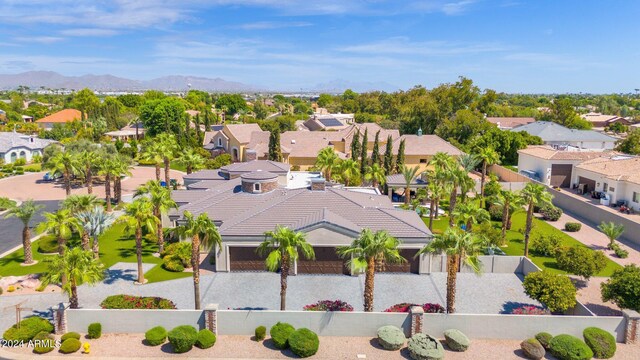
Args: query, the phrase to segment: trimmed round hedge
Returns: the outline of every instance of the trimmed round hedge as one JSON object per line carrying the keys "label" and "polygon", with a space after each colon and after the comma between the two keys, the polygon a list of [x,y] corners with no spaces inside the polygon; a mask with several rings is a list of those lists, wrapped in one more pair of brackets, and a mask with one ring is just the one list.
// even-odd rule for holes
{"label": "trimmed round hedge", "polygon": [[193,345],[196,343],[198,336],[198,332],[193,326],[187,325],[182,325],[184,326],[179,326],[171,330],[167,335],[169,341],[173,347],[175,353],[184,353],[192,349]]}
{"label": "trimmed round hedge", "polygon": [[88,327],[88,333],[87,335],[89,339],[97,339],[101,337],[101,332],[102,328],[100,323],[91,323]]}
{"label": "trimmed round hedge", "polygon": [[576,232],[580,230],[581,230],[581,223],[573,222],[568,222],[566,223],[565,224],[565,230],[568,232]]}
{"label": "trimmed round hedge", "polygon": [[554,336],[549,333],[545,332],[541,332],[535,335],[535,339],[547,350],[549,349],[549,343],[553,337]]}
{"label": "trimmed round hedge", "polygon": [[167,333],[166,329],[160,326],[157,326],[145,332],[145,339],[149,345],[153,346],[157,346],[162,344],[166,341]]}
{"label": "trimmed round hedge", "polygon": [[255,340],[257,341],[261,341],[265,339],[266,335],[266,327],[264,326],[258,326],[255,330],[254,334],[255,336]]}
{"label": "trimmed round hedge", "polygon": [[211,347],[215,345],[216,340],[216,336],[214,333],[207,329],[203,329],[198,332],[196,341],[195,346],[201,349],[206,349]]}
{"label": "trimmed round hedge", "polygon": [[3,339],[11,341],[22,341],[26,342],[33,339],[38,334],[43,331],[49,333],[53,332],[54,328],[52,324],[47,320],[40,317],[35,316],[24,319],[20,323],[20,328],[15,324],[4,332]]}
{"label": "trimmed round hedge", "polygon": [[530,338],[521,342],[520,346],[526,358],[534,360],[540,360],[545,356],[546,352],[544,348],[539,341],[534,338]]}
{"label": "trimmed round hedge", "polygon": [[312,356],[317,353],[319,346],[319,339],[316,333],[306,328],[301,328],[292,333],[289,337],[288,342],[291,349],[293,353],[303,358]]}
{"label": "trimmed round hedge", "polygon": [[81,346],[81,342],[77,339],[73,338],[69,338],[67,339],[61,343],[59,351],[60,352],[64,354],[68,354],[77,352],[80,348]]}
{"label": "trimmed round hedge", "polygon": [[589,327],[584,330],[583,333],[584,340],[587,345],[593,352],[595,358],[602,359],[608,359],[613,357],[616,351],[616,341],[612,334],[606,331],[596,327]]}
{"label": "trimmed round hedge", "polygon": [[71,338],[79,340],[81,336],[80,335],[79,333],[75,332],[68,332],[64,334],[63,334],[61,338],[62,343],[63,342]]}
{"label": "trimmed round hedge", "polygon": [[295,328],[291,324],[278,322],[270,328],[270,335],[273,342],[275,346],[279,349],[285,349],[289,347],[288,340],[291,334],[295,332]]}
{"label": "trimmed round hedge", "polygon": [[576,337],[566,334],[562,334],[554,337],[549,344],[549,349],[552,355],[556,357],[559,360],[590,360],[593,356],[593,352],[583,341]]}
{"label": "trimmed round hedge", "polygon": [[32,351],[37,354],[42,354],[50,352],[54,349],[55,345],[55,337],[51,334],[45,331],[44,331],[37,334],[32,340],[36,343]]}

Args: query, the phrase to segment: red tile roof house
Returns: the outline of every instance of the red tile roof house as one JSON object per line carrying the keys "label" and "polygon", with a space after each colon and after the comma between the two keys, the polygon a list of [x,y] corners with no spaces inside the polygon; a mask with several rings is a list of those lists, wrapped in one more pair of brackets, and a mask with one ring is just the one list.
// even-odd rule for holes
{"label": "red tile roof house", "polygon": [[[424,255],[414,258],[417,251],[430,241],[432,234],[416,212],[394,208],[387,196],[353,191],[328,183],[318,175],[309,179],[305,187],[294,188],[284,184],[293,174],[283,175],[291,169],[288,164],[259,160],[229,165],[219,174],[202,173],[203,187],[196,182],[189,186],[190,190],[179,190],[171,193],[179,208],[168,215],[178,225],[185,210],[196,216],[204,212],[218,227],[222,240],[222,247],[210,250],[215,259],[215,271],[224,272],[247,271],[264,271],[264,259],[256,253],[256,248],[264,239],[264,232],[273,230],[280,225],[306,234],[306,239],[314,248],[316,260],[299,259],[292,268],[294,273],[337,274],[351,274],[351,269],[346,266],[346,260],[336,255],[336,247],[350,244],[365,227],[373,231],[384,230],[401,241],[401,254],[408,262],[398,265],[387,264],[386,271],[413,273],[429,273],[428,259]],[[197,177],[194,172],[191,176],[193,181]]]}
{"label": "red tile roof house", "polygon": [[78,121],[82,119],[82,114],[79,110],[73,109],[65,109],[60,111],[38,120],[36,122],[40,127],[46,130],[51,130],[55,124],[62,124],[75,121]]}

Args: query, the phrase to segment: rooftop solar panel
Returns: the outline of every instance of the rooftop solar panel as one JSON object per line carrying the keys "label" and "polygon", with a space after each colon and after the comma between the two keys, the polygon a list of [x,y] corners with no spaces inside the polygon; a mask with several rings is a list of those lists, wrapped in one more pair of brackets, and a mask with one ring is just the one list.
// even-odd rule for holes
{"label": "rooftop solar panel", "polygon": [[328,127],[337,126],[342,126],[343,124],[341,122],[334,118],[326,118],[324,119],[318,119],[324,126]]}

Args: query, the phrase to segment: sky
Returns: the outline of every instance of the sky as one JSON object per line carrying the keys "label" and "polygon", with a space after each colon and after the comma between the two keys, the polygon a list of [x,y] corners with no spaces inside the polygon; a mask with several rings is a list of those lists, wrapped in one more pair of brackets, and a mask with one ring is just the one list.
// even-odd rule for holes
{"label": "sky", "polygon": [[7,74],[35,70],[55,71],[64,75],[107,74],[141,80],[168,75],[191,75],[223,79],[271,89],[288,90],[306,89],[338,79],[355,83],[386,83],[404,90],[419,84],[430,88],[442,83],[455,82],[460,75],[470,78],[481,88],[514,93],[596,93],[631,92],[640,87],[640,27],[637,22],[640,11],[640,0],[421,0],[73,0],[0,0],[0,73]]}

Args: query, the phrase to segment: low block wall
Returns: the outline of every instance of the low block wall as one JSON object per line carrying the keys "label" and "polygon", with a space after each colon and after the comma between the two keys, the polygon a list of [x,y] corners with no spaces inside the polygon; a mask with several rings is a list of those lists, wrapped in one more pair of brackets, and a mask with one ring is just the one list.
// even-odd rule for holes
{"label": "low block wall", "polygon": [[[479,256],[479,259],[482,264],[482,273],[518,273],[527,274],[534,271],[540,271],[535,264],[534,264],[528,259],[522,256],[505,256],[490,255],[486,256]],[[426,257],[424,260],[428,262],[425,268],[430,270],[430,272],[446,272],[446,255],[432,255]],[[471,268],[466,265],[463,265],[460,271],[463,272],[474,272]]]}
{"label": "low block wall", "polygon": [[205,323],[204,320],[204,312],[201,310],[116,310],[94,309],[70,309],[66,311],[67,317],[67,330],[86,333],[89,324],[97,322],[102,323],[102,331],[105,333],[143,333],[155,326],[162,326],[169,330],[179,325],[191,325],[197,328],[203,328]]}

